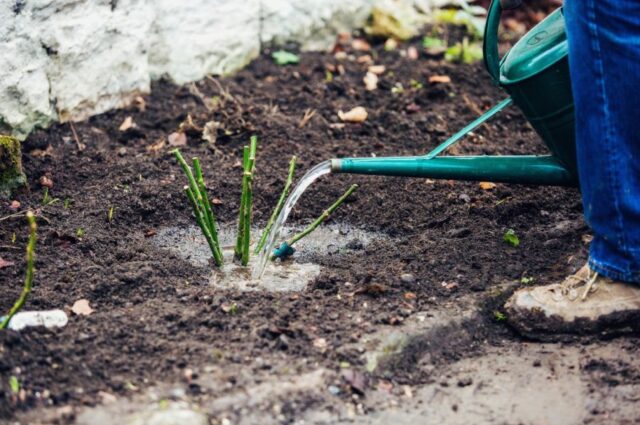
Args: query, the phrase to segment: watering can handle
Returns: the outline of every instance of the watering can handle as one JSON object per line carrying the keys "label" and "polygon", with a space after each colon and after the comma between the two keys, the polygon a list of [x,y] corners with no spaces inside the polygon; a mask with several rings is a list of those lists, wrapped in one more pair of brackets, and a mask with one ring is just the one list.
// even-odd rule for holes
{"label": "watering can handle", "polygon": [[500,78],[500,72],[499,68],[500,60],[498,49],[498,31],[502,9],[513,8],[518,6],[523,2],[520,0],[492,0],[488,10],[487,18],[485,28],[483,48],[483,55],[485,66],[495,84],[499,86]]}

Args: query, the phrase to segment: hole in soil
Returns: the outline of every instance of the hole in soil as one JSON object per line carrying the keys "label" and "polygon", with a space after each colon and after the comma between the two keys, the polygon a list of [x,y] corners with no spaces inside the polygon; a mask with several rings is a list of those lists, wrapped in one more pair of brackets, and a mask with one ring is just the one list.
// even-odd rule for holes
{"label": "hole in soil", "polygon": [[[366,231],[349,226],[333,224],[321,227],[295,245],[296,251],[292,259],[282,262],[269,262],[261,281],[251,280],[251,271],[257,256],[253,254],[248,267],[243,267],[233,262],[233,249],[236,231],[235,225],[222,225],[219,230],[219,240],[223,247],[224,263],[222,270],[212,268],[210,283],[215,287],[223,289],[235,289],[245,291],[263,290],[276,292],[283,291],[301,291],[320,274],[321,266],[313,261],[320,256],[333,256],[361,250],[374,240],[389,239],[385,234]],[[211,252],[198,226],[188,227],[169,227],[161,229],[152,240],[155,245],[173,252],[196,266],[203,267],[210,267]],[[282,234],[292,234],[303,229],[303,227],[285,227]],[[255,237],[260,234],[261,229],[252,229]]]}

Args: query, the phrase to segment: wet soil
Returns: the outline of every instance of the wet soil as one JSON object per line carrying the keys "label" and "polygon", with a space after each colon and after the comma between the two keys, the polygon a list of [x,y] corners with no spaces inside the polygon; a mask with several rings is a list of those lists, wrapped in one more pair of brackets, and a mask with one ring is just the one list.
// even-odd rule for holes
{"label": "wet soil", "polygon": [[[160,80],[137,106],[100,115],[73,125],[85,149],[80,152],[69,123],[34,132],[24,143],[24,162],[31,190],[16,197],[22,208],[39,209],[36,280],[26,309],[64,308],[71,314],[69,324],[63,329],[0,332],[0,418],[73,423],[80,408],[138,396],[158,384],[179,382],[185,385],[184,397],[213,411],[217,399],[264,382],[325,369],[341,389],[336,397],[346,403],[367,404],[362,397],[379,378],[397,387],[429,388],[440,370],[491,351],[516,356],[523,341],[499,319],[502,300],[526,277],[540,284],[559,279],[585,262],[588,234],[577,189],[499,184],[485,191],[477,183],[401,178],[331,175],[320,180],[304,195],[289,221],[300,226],[315,218],[353,182],[361,187],[329,221],[389,236],[343,253],[311,256],[321,268],[320,275],[300,293],[242,292],[211,287],[209,266],[198,266],[151,242],[154,235],[168,227],[193,225],[188,204],[181,190],[185,180],[170,152],[169,135],[191,116],[194,126],[184,125],[188,145],[180,147],[187,157],[200,157],[219,221],[233,225],[239,202],[242,147],[253,133],[260,137],[254,187],[256,224],[264,225],[280,193],[291,154],[299,156],[299,175],[323,159],[350,156],[414,155],[424,153],[506,95],[492,85],[481,65],[454,65],[421,53],[414,61],[402,53],[417,40],[390,52],[375,44],[371,52],[355,51],[345,44],[346,55],[303,53],[299,65],[278,67],[266,53],[236,75],[179,86]],[[474,318],[438,325],[413,342],[385,372],[367,372],[361,350],[348,348],[382,327],[401,327],[412,315],[455,303],[463,297],[474,300]],[[538,137],[514,107],[509,108],[450,151],[456,154],[532,154],[546,151]],[[0,221],[0,256],[15,265],[0,268],[0,311],[7,311],[22,288],[26,221],[19,217]],[[600,388],[637,383],[640,365],[595,355],[576,378]],[[315,396],[299,396],[281,407],[276,422],[287,422],[324,403]],[[366,71],[365,54],[386,68],[376,91],[366,91],[362,80]],[[336,113],[363,105],[370,115],[364,123],[342,125]],[[68,307],[85,297],[95,310],[90,316],[73,316]],[[200,128],[210,121],[219,122],[215,144],[202,141]],[[639,343],[631,336],[616,346],[630,358],[637,357]],[[60,200],[43,208],[42,175],[53,180],[49,195]],[[605,423],[616,404],[593,412],[592,422]],[[610,342],[589,339],[568,346],[601,349]],[[506,229],[513,229],[522,243],[516,248],[502,241]],[[368,377],[364,384],[350,375],[341,380],[345,368],[360,371]],[[451,84],[429,84],[429,76],[449,75]],[[8,383],[11,374],[17,377],[23,391],[13,394]],[[130,116],[136,125],[122,132],[118,128]],[[1,206],[2,217],[13,213],[5,201]],[[302,119],[307,110],[316,112],[303,126]]]}

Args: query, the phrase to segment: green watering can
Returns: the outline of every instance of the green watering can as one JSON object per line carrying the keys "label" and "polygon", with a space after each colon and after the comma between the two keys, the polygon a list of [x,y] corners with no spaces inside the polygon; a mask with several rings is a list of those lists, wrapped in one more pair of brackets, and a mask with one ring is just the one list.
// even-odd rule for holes
{"label": "green watering can", "polygon": [[[500,60],[498,50],[498,30],[502,8],[499,0],[493,0],[488,11],[483,48],[485,65],[494,83],[504,88],[510,95],[425,156],[365,158],[347,158],[331,160],[331,172],[343,173],[421,177],[444,179],[487,181],[523,184],[577,186],[574,120],[574,112],[568,63],[568,48],[562,8],[557,9],[532,29]],[[551,155],[485,156],[437,156],[456,142],[510,104],[512,102],[517,105],[548,147]]]}

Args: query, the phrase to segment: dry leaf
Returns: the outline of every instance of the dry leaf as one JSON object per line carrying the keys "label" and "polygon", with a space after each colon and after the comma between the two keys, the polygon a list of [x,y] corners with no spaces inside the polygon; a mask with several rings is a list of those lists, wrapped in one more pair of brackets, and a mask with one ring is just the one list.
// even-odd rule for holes
{"label": "dry leaf", "polygon": [[78,315],[82,315],[86,316],[92,314],[94,310],[90,307],[89,302],[87,299],[80,299],[75,302],[72,307],[71,310],[74,314]]}
{"label": "dry leaf", "polygon": [[369,72],[368,71],[363,79],[364,85],[365,83],[366,90],[371,91],[377,89],[379,79],[377,75],[373,73]]}
{"label": "dry leaf", "polygon": [[146,150],[149,152],[157,152],[161,150],[165,146],[166,142],[164,138],[162,138],[155,143],[151,145],[146,147]]}
{"label": "dry leaf", "polygon": [[419,55],[417,48],[413,46],[410,46],[407,50],[407,57],[412,60],[414,60],[418,59]]}
{"label": "dry leaf", "polygon": [[479,185],[482,190],[491,190],[496,188],[498,186],[494,183],[490,182],[480,182]]}
{"label": "dry leaf", "polygon": [[390,38],[388,39],[387,39],[384,45],[384,49],[387,51],[394,50],[397,48],[398,44],[397,40],[393,39],[394,38]]}
{"label": "dry leaf", "polygon": [[43,158],[47,156],[53,156],[53,147],[49,144],[46,149],[42,150],[43,149],[35,149],[30,152],[31,156],[39,158]]}
{"label": "dry leaf", "polygon": [[378,75],[380,75],[384,73],[386,69],[384,65],[372,65],[368,67],[368,72]]}
{"label": "dry leaf", "polygon": [[370,51],[371,47],[369,43],[365,40],[361,39],[354,39],[351,44],[351,45],[354,50],[361,51]]}
{"label": "dry leaf", "polygon": [[313,340],[313,346],[321,350],[325,350],[327,347],[327,342],[325,338],[317,338]]}
{"label": "dry leaf", "polygon": [[338,60],[343,60],[347,58],[347,53],[343,51],[339,51],[334,54],[334,58]]}
{"label": "dry leaf", "polygon": [[329,126],[330,128],[340,130],[345,128],[345,124],[343,123],[333,123],[329,124]]}
{"label": "dry leaf", "polygon": [[363,122],[367,119],[368,115],[367,111],[364,107],[358,106],[345,113],[345,112],[339,110],[338,115],[342,121],[347,122],[358,123]]}
{"label": "dry leaf", "polygon": [[412,292],[407,292],[404,294],[404,298],[407,300],[412,300],[416,299],[416,294]]}
{"label": "dry leaf", "polygon": [[0,257],[0,269],[12,266],[16,263],[9,261],[7,261]]}
{"label": "dry leaf", "polygon": [[216,205],[222,205],[223,203],[224,202],[220,199],[218,198],[214,198],[212,199],[211,200],[211,204]]}
{"label": "dry leaf", "polygon": [[202,139],[212,144],[215,144],[217,139],[217,130],[221,127],[221,123],[216,121],[208,121],[205,125],[202,134]]}
{"label": "dry leaf", "polygon": [[132,117],[128,115],[122,123],[119,128],[119,131],[123,132],[131,128],[135,127],[135,124]]}
{"label": "dry leaf", "polygon": [[141,112],[144,112],[146,109],[146,102],[142,96],[136,96],[133,101],[133,105]]}
{"label": "dry leaf", "polygon": [[53,181],[48,177],[44,175],[40,177],[39,182],[42,186],[49,188],[52,188],[53,186]]}
{"label": "dry leaf", "polygon": [[359,63],[365,64],[369,64],[373,62],[373,60],[371,56],[369,55],[365,55],[358,57],[356,61]]}
{"label": "dry leaf", "polygon": [[428,81],[432,84],[439,83],[447,84],[451,83],[451,80],[449,76],[445,75],[434,75],[430,76]]}
{"label": "dry leaf", "polygon": [[393,384],[391,382],[384,380],[380,380],[378,383],[378,389],[382,391],[384,391],[390,394],[393,388]]}
{"label": "dry leaf", "polygon": [[171,133],[168,137],[168,142],[170,146],[185,146],[187,143],[187,138],[185,133],[181,132],[173,132],[175,133]]}

